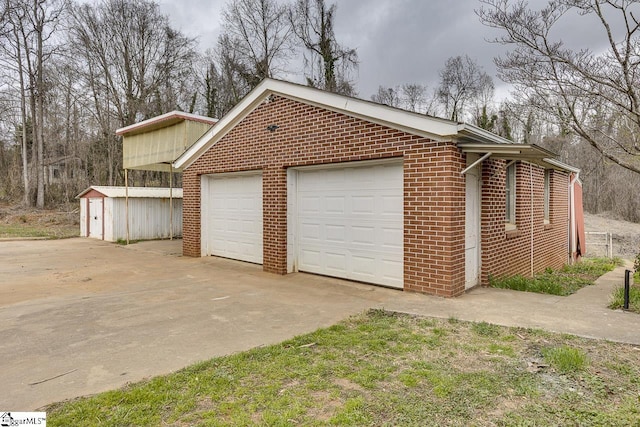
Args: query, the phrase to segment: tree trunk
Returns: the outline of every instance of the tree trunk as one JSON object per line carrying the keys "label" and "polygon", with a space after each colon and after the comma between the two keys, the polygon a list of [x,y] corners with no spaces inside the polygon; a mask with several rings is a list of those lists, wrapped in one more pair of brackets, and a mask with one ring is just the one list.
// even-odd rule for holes
{"label": "tree trunk", "polygon": [[31,207],[30,191],[28,153],[28,136],[27,121],[26,98],[24,79],[24,72],[22,58],[22,50],[19,35],[14,31],[16,43],[16,56],[18,68],[20,91],[20,109],[22,125],[21,145],[22,167],[23,189],[23,203],[25,207]]}
{"label": "tree trunk", "polygon": [[41,11],[37,0],[34,0],[34,15],[36,18],[36,59],[36,102],[38,122],[36,127],[37,159],[37,190],[36,207],[40,209],[44,208],[45,185],[44,178],[44,92],[43,69],[43,39],[44,11]]}

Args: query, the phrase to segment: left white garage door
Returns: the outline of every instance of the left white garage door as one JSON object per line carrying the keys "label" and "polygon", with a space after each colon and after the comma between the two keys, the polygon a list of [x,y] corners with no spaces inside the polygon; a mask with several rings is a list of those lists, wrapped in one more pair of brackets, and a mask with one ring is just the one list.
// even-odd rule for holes
{"label": "left white garage door", "polygon": [[262,177],[261,173],[246,174],[230,174],[208,175],[202,176],[201,187],[202,194],[201,201],[201,252],[203,256],[214,255],[261,264],[263,263],[263,232]]}

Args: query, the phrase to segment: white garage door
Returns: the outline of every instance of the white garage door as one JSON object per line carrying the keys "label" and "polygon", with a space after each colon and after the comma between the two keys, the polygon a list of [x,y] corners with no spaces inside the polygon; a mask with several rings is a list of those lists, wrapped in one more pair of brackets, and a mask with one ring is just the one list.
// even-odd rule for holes
{"label": "white garage door", "polygon": [[400,162],[372,165],[321,169],[299,170],[297,176],[297,225],[298,253],[297,260],[298,270],[399,288],[403,288],[403,167]]}
{"label": "white garage door", "polygon": [[263,235],[262,176],[259,172],[252,174],[227,174],[202,176],[201,221],[201,251],[203,256],[213,255],[262,264],[263,260]]}

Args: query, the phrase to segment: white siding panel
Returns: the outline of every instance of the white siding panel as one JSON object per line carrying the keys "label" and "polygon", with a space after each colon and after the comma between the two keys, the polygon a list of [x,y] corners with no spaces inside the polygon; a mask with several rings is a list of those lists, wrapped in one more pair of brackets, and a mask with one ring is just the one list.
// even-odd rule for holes
{"label": "white siding panel", "polygon": [[[130,240],[138,240],[165,239],[170,237],[171,222],[170,213],[170,200],[162,198],[130,198],[128,210],[129,214],[129,236]],[[113,226],[114,232],[112,236],[112,241],[116,241],[119,239],[126,239],[126,204],[124,198],[113,199],[117,213],[113,220]],[[182,234],[182,199],[173,199],[173,237],[180,237]]]}
{"label": "white siding panel", "polygon": [[112,198],[104,198],[104,211],[103,215],[104,229],[104,240],[111,241],[116,241],[118,237],[117,236],[117,231],[116,222],[120,217],[125,218],[120,213],[116,211],[118,204],[118,199]]}

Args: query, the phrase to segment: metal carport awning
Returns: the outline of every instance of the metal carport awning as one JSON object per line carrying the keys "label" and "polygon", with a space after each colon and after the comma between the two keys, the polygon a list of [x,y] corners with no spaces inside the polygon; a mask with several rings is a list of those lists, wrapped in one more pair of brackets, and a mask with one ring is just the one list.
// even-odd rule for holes
{"label": "metal carport awning", "polygon": [[556,169],[561,168],[561,162],[549,160],[555,157],[555,153],[534,144],[510,144],[496,143],[492,144],[488,143],[460,142],[457,145],[463,153],[474,153],[482,155],[479,159],[464,169],[460,174],[464,174],[478,164],[490,157],[506,160],[517,161],[515,160],[525,161],[537,164],[543,167]]}
{"label": "metal carport awning", "polygon": [[121,136],[123,140],[123,165],[125,176],[125,203],[127,244],[129,242],[128,187],[128,170],[160,171],[169,173],[170,199],[170,236],[172,240],[173,220],[173,172],[182,172],[182,168],[174,168],[174,163],[186,150],[211,129],[218,120],[213,118],[177,111],[173,111],[116,130],[116,135]]}

